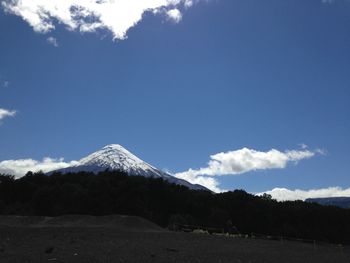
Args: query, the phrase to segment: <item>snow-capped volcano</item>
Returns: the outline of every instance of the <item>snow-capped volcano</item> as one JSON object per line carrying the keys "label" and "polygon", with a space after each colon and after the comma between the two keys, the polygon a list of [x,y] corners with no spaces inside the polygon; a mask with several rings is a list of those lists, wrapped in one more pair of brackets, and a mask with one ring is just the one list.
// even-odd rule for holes
{"label": "snow-capped volcano", "polygon": [[120,170],[125,172],[129,174],[147,176],[157,177],[161,177],[162,172],[153,167],[140,159],[131,153],[120,145],[116,144],[112,144],[104,147],[100,150],[91,154],[84,158],[79,161],[80,166],[96,167],[97,170],[107,170],[105,169],[114,170]]}
{"label": "snow-capped volcano", "polygon": [[158,169],[143,161],[131,153],[122,146],[117,144],[112,144],[106,146],[99,150],[81,159],[76,165],[50,172],[49,174],[56,172],[66,173],[71,172],[78,172],[83,171],[96,173],[107,170],[113,171],[114,170],[122,171],[130,175],[134,175],[157,178],[162,178],[172,183],[182,185],[195,190],[209,190],[202,185],[193,184],[181,179],[179,179],[159,169]]}

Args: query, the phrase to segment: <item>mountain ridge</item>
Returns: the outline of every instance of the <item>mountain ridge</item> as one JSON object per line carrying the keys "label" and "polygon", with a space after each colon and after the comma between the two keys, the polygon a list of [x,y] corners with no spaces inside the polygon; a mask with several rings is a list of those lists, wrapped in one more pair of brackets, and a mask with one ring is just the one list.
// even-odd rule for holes
{"label": "mountain ridge", "polygon": [[305,200],[305,202],[316,203],[320,204],[321,205],[331,206],[335,206],[343,208],[350,208],[350,197],[345,197],[345,196],[343,197],[334,197],[316,198],[309,198]]}

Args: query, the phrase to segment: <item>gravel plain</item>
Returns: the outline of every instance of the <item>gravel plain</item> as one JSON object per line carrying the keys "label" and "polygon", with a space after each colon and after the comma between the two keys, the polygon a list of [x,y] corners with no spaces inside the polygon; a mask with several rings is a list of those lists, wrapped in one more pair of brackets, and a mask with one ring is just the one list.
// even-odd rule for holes
{"label": "gravel plain", "polygon": [[350,247],[346,246],[318,244],[317,245],[291,241],[274,241],[258,239],[242,238],[194,233],[171,232],[163,229],[146,220],[137,217],[119,216],[94,217],[89,216],[65,216],[57,218],[37,217],[0,217],[0,263],[34,263],[51,262],[98,263],[131,262],[149,263],[158,262],[175,262],[194,263],[198,262],[213,263],[221,263],[228,262],[233,263],[278,262],[333,263],[350,263]]}

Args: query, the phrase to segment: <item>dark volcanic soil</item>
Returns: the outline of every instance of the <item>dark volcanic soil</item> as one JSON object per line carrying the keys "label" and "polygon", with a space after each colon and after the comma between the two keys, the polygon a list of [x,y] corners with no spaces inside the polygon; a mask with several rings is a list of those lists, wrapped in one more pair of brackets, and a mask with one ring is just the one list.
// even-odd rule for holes
{"label": "dark volcanic soil", "polygon": [[91,263],[138,262],[145,263],[150,262],[187,262],[191,263],[202,262],[212,263],[217,262],[243,263],[268,262],[291,262],[320,263],[324,262],[335,263],[350,263],[350,248],[330,245],[317,245],[294,242],[285,242],[235,238],[231,237],[202,234],[169,232],[143,219],[135,217],[112,216],[106,217],[76,216],[66,216],[57,218],[31,217],[0,217],[0,263],[16,262],[20,263],[63,262]]}

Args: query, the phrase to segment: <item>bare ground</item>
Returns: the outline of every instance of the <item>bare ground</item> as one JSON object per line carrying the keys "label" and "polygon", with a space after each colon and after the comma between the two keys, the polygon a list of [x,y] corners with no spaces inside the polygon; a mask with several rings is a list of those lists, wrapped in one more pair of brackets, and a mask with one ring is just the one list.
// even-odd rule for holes
{"label": "bare ground", "polygon": [[324,245],[317,245],[286,241],[274,241],[228,237],[203,234],[170,232],[163,229],[146,220],[137,217],[117,216],[96,217],[88,216],[65,216],[56,218],[38,217],[0,217],[0,263],[27,263],[58,262],[91,263],[136,262],[146,263],[161,262],[183,262],[194,263],[198,262],[219,263],[229,262],[236,263],[274,262],[337,263],[350,263],[350,247],[346,246]]}

